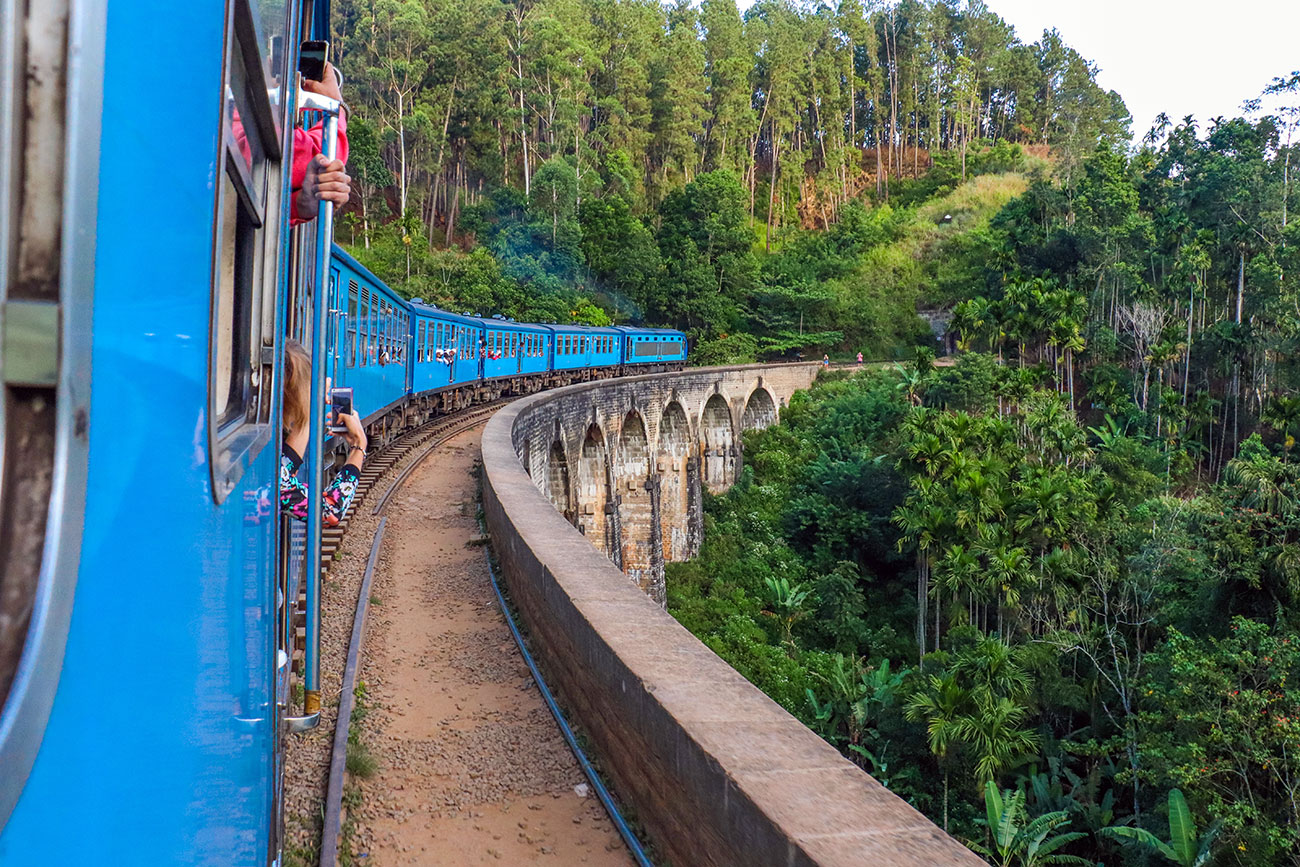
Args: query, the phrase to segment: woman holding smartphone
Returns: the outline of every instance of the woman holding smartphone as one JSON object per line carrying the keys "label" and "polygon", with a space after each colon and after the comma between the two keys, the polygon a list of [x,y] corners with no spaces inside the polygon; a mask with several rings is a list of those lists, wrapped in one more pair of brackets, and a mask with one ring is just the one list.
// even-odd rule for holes
{"label": "woman holding smartphone", "polygon": [[[309,495],[307,487],[297,475],[309,440],[309,424],[311,375],[310,356],[300,343],[291,339],[285,345],[285,378],[283,412],[284,434],[280,475],[280,506],[282,512],[298,520],[306,521]],[[324,524],[330,527],[337,526],[349,507],[355,494],[360,470],[366,454],[367,439],[359,417],[355,411],[335,421],[345,428],[340,434],[349,447],[347,461],[339,470],[323,494]]]}

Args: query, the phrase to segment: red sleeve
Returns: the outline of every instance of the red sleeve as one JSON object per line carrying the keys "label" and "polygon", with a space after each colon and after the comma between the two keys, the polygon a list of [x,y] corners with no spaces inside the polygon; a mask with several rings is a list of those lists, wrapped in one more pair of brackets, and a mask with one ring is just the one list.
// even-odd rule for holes
{"label": "red sleeve", "polygon": [[[292,148],[290,225],[297,225],[307,221],[299,217],[296,204],[296,197],[303,184],[309,163],[317,154],[322,153],[323,121],[308,130],[295,129]],[[348,142],[346,134],[347,118],[348,111],[341,112],[338,128],[337,154],[339,159],[346,163],[348,155]]]}

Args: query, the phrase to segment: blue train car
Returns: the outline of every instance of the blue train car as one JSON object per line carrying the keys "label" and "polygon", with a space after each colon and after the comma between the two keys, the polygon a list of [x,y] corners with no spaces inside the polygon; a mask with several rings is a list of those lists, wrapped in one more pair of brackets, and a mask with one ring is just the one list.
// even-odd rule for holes
{"label": "blue train car", "polygon": [[594,368],[601,368],[617,366],[622,363],[623,334],[618,328],[588,328],[588,335],[591,340],[591,346],[590,365]]}
{"label": "blue train car", "polygon": [[478,382],[480,378],[481,363],[480,346],[483,324],[478,318],[454,314],[416,300],[409,304],[413,318],[413,344],[415,348],[411,390],[415,394]]}
{"label": "blue train car", "polygon": [[[313,510],[304,526],[278,516],[283,348],[290,335],[313,349],[312,405],[323,405],[325,376],[352,388],[361,415],[390,432],[411,421],[410,405],[423,392],[447,392],[419,406],[425,415],[596,369],[606,374],[640,363],[685,361],[681,332],[532,325],[462,316],[404,300],[330,241],[330,211],[294,230],[289,225],[290,171],[300,97],[295,89],[298,42],[329,35],[327,0],[267,4],[241,0],[172,4],[163,16],[146,3],[0,0],[0,126],[7,142],[42,141],[50,147],[0,149],[0,291],[3,374],[9,397],[0,407],[0,540],[0,584],[0,864],[279,864],[284,737],[318,721],[319,570],[320,514]],[[141,107],[141,94],[195,94],[186,123],[165,125]],[[291,686],[299,584],[306,588],[303,714]],[[319,477],[322,415],[313,415],[306,475]],[[39,58],[51,75],[28,75],[27,58]],[[303,107],[330,114],[338,108],[327,100]],[[139,50],[139,33],[150,33],[149,51]]]}
{"label": "blue train car", "polygon": [[410,351],[411,309],[408,303],[338,246],[334,244],[331,269],[337,295],[336,309],[344,312],[342,350],[338,357],[334,384],[353,387],[355,406],[365,421],[373,420],[404,399],[408,391],[407,358]]}
{"label": "blue train car", "polygon": [[590,366],[591,348],[591,340],[587,328],[581,326],[543,325],[550,332],[553,345],[550,360],[550,370],[557,372],[583,369]]}
{"label": "blue train car", "polygon": [[687,355],[687,344],[685,334],[679,330],[636,328],[621,326],[617,328],[624,336],[625,341],[624,364],[646,364],[685,363]]}
{"label": "blue train car", "polygon": [[549,333],[543,326],[520,323],[496,317],[482,321],[485,329],[486,351],[484,362],[484,378],[488,379],[517,376],[545,371],[546,343]]}
{"label": "blue train car", "polygon": [[[5,617],[0,615],[0,864],[258,865],[278,860],[277,807],[282,715],[277,692],[287,670],[277,609],[280,336],[284,334],[289,163],[296,98],[293,87],[302,11],[298,3],[205,2],[156,4],[0,0],[0,230],[0,296],[5,312],[4,378],[9,396],[0,415],[5,467],[0,502]],[[166,122],[146,104],[164,94],[185,94],[184,121]]]}

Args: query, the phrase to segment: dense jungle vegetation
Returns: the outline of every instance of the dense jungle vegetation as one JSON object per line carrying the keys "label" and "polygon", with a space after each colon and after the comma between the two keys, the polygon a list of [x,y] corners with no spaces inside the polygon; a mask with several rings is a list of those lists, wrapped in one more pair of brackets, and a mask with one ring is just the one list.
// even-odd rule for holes
{"label": "dense jungle vegetation", "polygon": [[[922,293],[951,302],[963,353],[941,367],[924,348],[910,364],[829,379],[791,403],[779,427],[746,437],[742,476],[731,493],[708,501],[704,548],[696,562],[669,565],[669,610],[737,669],[864,767],[996,864],[1300,865],[1300,465],[1292,457],[1300,423],[1296,354],[1300,323],[1300,230],[1287,218],[1297,201],[1289,179],[1297,110],[1284,108],[1272,116],[1156,127],[1134,154],[1099,145],[1073,177],[1038,177],[983,224],[942,249],[942,270],[922,282]],[[1294,102],[1299,73],[1270,86]]]}
{"label": "dense jungle vegetation", "polygon": [[[401,291],[453,309],[542,321],[639,322],[685,328],[701,364],[827,352],[903,362],[828,378],[785,410],[780,427],[746,437],[741,478],[728,495],[709,499],[702,556],[669,568],[669,610],[730,663],[860,765],[998,865],[1300,865],[1300,465],[1292,457],[1300,427],[1300,238],[1290,173],[1300,109],[1300,72],[1276,80],[1236,118],[1162,120],[1134,146],[1122,99],[1097,87],[1092,66],[1052,32],[1026,43],[978,0],[819,5],[760,0],[741,14],[732,0],[663,4],[649,0],[344,0],[334,54],[346,75],[355,194],[339,233],[360,260]],[[948,314],[961,351],[937,365],[922,309]]]}

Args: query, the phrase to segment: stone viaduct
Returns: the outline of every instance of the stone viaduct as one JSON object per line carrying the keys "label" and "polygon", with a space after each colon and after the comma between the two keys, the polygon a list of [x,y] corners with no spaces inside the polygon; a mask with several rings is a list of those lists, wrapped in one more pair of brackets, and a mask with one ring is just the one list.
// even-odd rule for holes
{"label": "stone viaduct", "polygon": [[771,426],[794,391],[808,387],[818,371],[815,363],[769,367],[738,367],[588,383],[564,389],[541,403],[516,425],[513,437],[521,460],[533,480],[561,514],[656,601],[665,603],[664,562],[688,559],[698,553],[702,531],[702,487],[716,493],[726,490],[736,480],[741,462],[741,432]]}
{"label": "stone viaduct", "polygon": [[735,480],[741,464],[740,432],[772,424],[795,390],[808,386],[818,373],[815,364],[700,369],[579,384],[519,399],[492,417],[483,434],[484,511],[502,575],[553,687],[586,734],[617,789],[665,857],[680,867],[807,867],[811,865],[935,867],[984,863],[831,747],[727,665],[664,610],[663,563],[692,556],[700,545],[702,489],[723,490]]}

